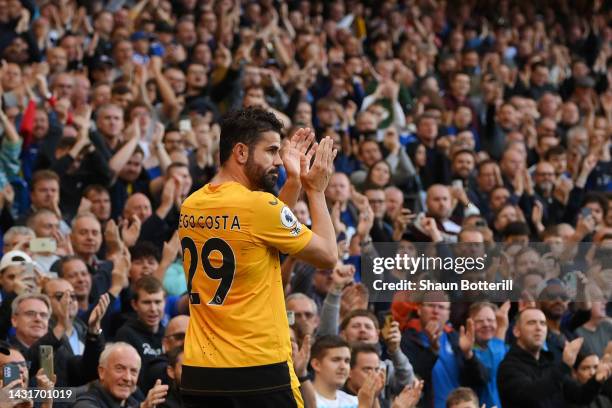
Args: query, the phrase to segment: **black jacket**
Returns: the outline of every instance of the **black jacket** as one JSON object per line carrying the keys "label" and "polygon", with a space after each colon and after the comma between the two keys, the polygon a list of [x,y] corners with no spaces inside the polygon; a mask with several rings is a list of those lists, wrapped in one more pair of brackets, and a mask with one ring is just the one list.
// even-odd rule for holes
{"label": "black jacket", "polygon": [[139,384],[139,387],[146,396],[147,392],[154,386],[156,381],[160,379],[163,384],[170,385],[171,381],[167,375],[168,359],[167,354],[164,353],[153,359],[145,366],[143,366],[141,380]]}
{"label": "black jacket", "polygon": [[114,341],[123,341],[133,346],[138,352],[142,360],[142,367],[145,367],[149,362],[162,354],[162,341],[165,332],[165,328],[161,324],[157,333],[153,333],[139,319],[130,319],[118,330]]}
{"label": "black jacket", "polygon": [[555,362],[553,354],[546,351],[540,351],[540,358],[536,360],[533,355],[516,345],[513,345],[500,365],[498,372],[497,381],[501,403],[504,408],[555,408],[564,407],[566,403],[589,404],[599,392],[601,385],[593,379],[581,386],[570,378],[571,370],[564,362]]}
{"label": "black jacket", "polygon": [[85,336],[84,350],[82,355],[74,355],[66,335],[58,340],[51,330],[48,333],[30,347],[27,357],[31,362],[30,373],[30,377],[34,378],[40,366],[40,358],[39,345],[49,345],[53,347],[54,353],[54,370],[57,377],[56,387],[74,387],[83,385],[97,378],[98,374],[97,369],[99,358],[105,344],[103,336]]}
{"label": "black jacket", "polygon": [[165,401],[157,407],[161,408],[182,408],[183,406],[182,401],[179,390],[175,386],[171,385]]}
{"label": "black jacket", "polygon": [[109,392],[100,385],[99,381],[95,381],[87,392],[77,398],[72,408],[138,408],[140,404],[132,395],[126,400],[124,405],[121,405],[121,401],[116,400]]}

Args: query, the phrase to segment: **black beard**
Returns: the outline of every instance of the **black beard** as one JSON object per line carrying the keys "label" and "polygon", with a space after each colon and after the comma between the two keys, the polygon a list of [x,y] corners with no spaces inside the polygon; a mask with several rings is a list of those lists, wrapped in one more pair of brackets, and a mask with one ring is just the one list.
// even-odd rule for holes
{"label": "black beard", "polygon": [[260,190],[274,194],[276,185],[278,178],[278,169],[272,170],[266,173],[264,169],[253,162],[250,157],[249,157],[245,166],[246,174],[249,180],[256,190]]}
{"label": "black beard", "polygon": [[275,188],[277,183],[278,177],[278,173],[279,172],[275,171],[274,172],[268,173],[261,179],[263,192],[264,191],[273,194],[275,193]]}

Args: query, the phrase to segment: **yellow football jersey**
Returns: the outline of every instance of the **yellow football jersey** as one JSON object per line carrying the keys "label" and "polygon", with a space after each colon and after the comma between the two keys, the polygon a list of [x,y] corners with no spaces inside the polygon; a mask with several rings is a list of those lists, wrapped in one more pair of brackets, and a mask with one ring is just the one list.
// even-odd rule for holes
{"label": "yellow football jersey", "polygon": [[293,254],[302,250],[312,238],[312,232],[301,224],[286,205],[271,194],[253,191],[236,182],[228,182],[218,185],[207,185],[190,196],[183,203],[179,220],[179,230],[190,299],[190,323],[186,335],[181,389],[184,393],[229,395],[285,388],[298,388],[299,383],[293,369],[288,324],[280,269],[279,252]]}

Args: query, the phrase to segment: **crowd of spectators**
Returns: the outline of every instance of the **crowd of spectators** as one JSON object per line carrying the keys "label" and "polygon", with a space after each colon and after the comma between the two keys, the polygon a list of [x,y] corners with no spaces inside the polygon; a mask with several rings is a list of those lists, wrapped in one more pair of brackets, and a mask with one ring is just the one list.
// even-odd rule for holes
{"label": "crowd of spectators", "polygon": [[[20,367],[20,379],[1,386],[76,387],[77,403],[43,402],[42,406],[109,407],[180,407],[182,347],[188,322],[189,302],[177,230],[181,202],[213,177],[218,169],[219,119],[229,110],[258,106],[275,113],[285,126],[285,140],[301,127],[314,128],[317,138],[332,136],[338,150],[334,173],[326,193],[342,261],[332,270],[325,270],[282,256],[282,271],[292,323],[295,367],[307,407],[499,407],[612,407],[612,248],[612,7],[602,0],[465,0],[297,1],[179,0],[0,0],[0,226],[3,236],[0,275],[0,366],[12,363]],[[360,255],[373,252],[379,242],[393,243],[398,253],[414,254],[414,242],[474,244],[484,250],[502,242],[498,260],[503,267],[489,265],[484,280],[514,279],[521,294],[521,302],[458,302],[455,293],[398,294],[392,303],[379,302],[362,282]],[[40,367],[40,344],[54,347],[55,375],[50,379]],[[308,202],[300,199],[293,210],[301,224],[310,225]],[[31,406],[31,401],[2,401],[0,406]],[[541,242],[546,251],[529,248],[528,242]],[[400,270],[386,278],[402,280]]]}

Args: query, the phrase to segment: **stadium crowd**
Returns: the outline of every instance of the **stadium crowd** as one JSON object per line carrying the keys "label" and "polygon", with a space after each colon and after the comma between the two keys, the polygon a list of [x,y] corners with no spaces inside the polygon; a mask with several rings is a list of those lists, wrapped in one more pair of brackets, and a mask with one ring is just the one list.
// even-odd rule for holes
{"label": "stadium crowd", "polygon": [[[17,364],[20,378],[1,387],[76,387],[76,403],[44,402],[41,406],[108,407],[180,407],[182,347],[188,323],[189,301],[177,230],[181,202],[207,183],[218,171],[219,120],[227,111],[258,106],[274,113],[285,126],[285,141],[304,126],[315,130],[317,138],[332,136],[338,151],[334,173],[325,194],[338,239],[339,264],[332,270],[321,270],[285,255],[281,259],[296,367],[306,407],[447,407],[451,408],[612,407],[612,142],[612,3],[598,0],[491,1],[393,0],[370,1],[94,0],[0,0],[1,109],[0,197],[3,258],[0,267],[0,365]],[[499,245],[498,259],[481,278],[495,281],[511,276],[518,285],[520,302],[461,301],[455,293],[398,294],[392,302],[382,302],[362,283],[361,254],[372,253],[380,242],[395,243],[398,253],[414,253],[414,242],[475,244],[481,251]],[[54,347],[54,375],[49,379],[40,366],[40,344]],[[292,210],[302,224],[310,225],[308,202],[300,199]],[[33,406],[29,401],[3,400],[0,406]],[[529,242],[542,242],[541,251],[528,246]],[[387,279],[403,279],[396,270]],[[287,178],[281,169],[279,188]]]}

